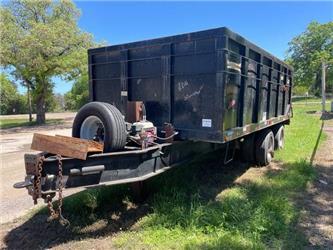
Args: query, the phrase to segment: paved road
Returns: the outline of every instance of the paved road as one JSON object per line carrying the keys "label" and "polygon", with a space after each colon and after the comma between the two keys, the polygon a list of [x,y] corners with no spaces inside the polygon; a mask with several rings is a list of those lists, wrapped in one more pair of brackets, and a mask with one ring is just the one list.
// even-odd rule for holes
{"label": "paved road", "polygon": [[[6,134],[1,136],[1,151],[0,155],[1,161],[0,174],[1,188],[0,219],[0,223],[7,222],[23,214],[33,207],[33,203],[31,197],[27,195],[27,191],[24,189],[13,189],[13,183],[24,180],[25,175],[24,160],[24,154],[30,151],[30,145],[33,133],[19,133],[17,134]],[[61,129],[52,131],[42,130],[37,131],[40,133],[52,135],[52,134],[69,135],[71,134],[71,129]]]}
{"label": "paved road", "polygon": [[[9,221],[26,213],[29,209],[33,208],[33,203],[31,197],[27,195],[27,190],[23,189],[14,189],[13,184],[19,181],[23,181],[25,176],[24,159],[24,154],[30,152],[30,146],[34,132],[51,135],[59,134],[60,135],[71,135],[71,126],[74,115],[74,113],[63,113],[65,114],[51,115],[51,117],[59,118],[63,118],[65,122],[64,124],[56,126],[47,126],[33,127],[17,128],[2,130],[0,130],[0,200],[1,198],[0,207],[0,223],[4,223]],[[43,204],[42,199],[38,203]]]}

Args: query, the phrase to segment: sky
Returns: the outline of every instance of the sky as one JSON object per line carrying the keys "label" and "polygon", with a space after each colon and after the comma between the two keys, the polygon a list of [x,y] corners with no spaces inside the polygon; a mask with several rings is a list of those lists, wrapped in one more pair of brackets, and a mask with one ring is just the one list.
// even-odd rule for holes
{"label": "sky", "polygon": [[[266,2],[262,1],[252,2],[248,1],[244,2],[233,1],[229,2],[175,2],[125,2],[97,1],[75,1],[76,5],[81,11],[81,16],[79,20],[79,26],[82,30],[92,33],[96,41],[103,41],[111,45],[190,32],[207,29],[226,26],[279,58],[284,59],[289,41],[297,35],[303,32],[311,21],[317,21],[321,23],[325,23],[333,20],[333,1],[322,2],[318,1],[310,2],[294,1]],[[70,90],[72,84],[56,78],[55,93],[64,93]]]}

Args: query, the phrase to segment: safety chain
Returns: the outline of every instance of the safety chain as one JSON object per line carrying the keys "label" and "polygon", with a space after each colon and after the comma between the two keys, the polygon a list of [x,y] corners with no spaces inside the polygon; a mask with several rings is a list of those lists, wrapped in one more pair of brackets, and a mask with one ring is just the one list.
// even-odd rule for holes
{"label": "safety chain", "polygon": [[46,220],[50,221],[56,218],[56,216],[57,216],[52,204],[52,199],[51,195],[47,195],[46,197],[47,201],[47,204],[50,214],[49,218]]}
{"label": "safety chain", "polygon": [[[67,219],[63,217],[62,213],[63,197],[62,193],[63,191],[63,181],[62,183],[63,176],[62,159],[61,155],[56,155],[56,158],[58,162],[58,208],[55,210],[52,203],[52,196],[49,194],[46,196],[47,204],[50,214],[49,218],[46,220],[50,222],[55,219],[59,219],[60,225],[61,223],[63,226],[67,226],[71,224],[70,223]],[[38,196],[39,198],[40,192],[40,188],[39,190],[40,185],[41,175],[43,162],[45,158],[44,159],[44,156],[39,159],[38,164],[38,172],[35,184],[35,190],[33,198],[36,205],[37,201]]]}
{"label": "safety chain", "polygon": [[39,158],[37,165],[37,177],[34,181],[34,185],[33,200],[35,205],[37,204],[37,200],[40,196],[41,190],[40,191],[41,182],[41,178],[43,162],[45,158],[43,156]]}

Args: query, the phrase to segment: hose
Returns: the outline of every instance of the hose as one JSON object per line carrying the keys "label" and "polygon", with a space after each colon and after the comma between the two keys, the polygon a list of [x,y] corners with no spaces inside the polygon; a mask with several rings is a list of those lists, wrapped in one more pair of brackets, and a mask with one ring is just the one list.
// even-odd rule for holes
{"label": "hose", "polygon": [[171,135],[168,137],[164,138],[153,135],[152,137],[156,138],[163,141],[168,140],[172,138],[178,134],[178,132],[175,132],[175,133]]}

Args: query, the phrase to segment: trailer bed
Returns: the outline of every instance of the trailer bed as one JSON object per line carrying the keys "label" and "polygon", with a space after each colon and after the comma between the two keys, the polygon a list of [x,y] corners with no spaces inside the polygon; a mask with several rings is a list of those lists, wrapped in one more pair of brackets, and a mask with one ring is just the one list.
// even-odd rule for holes
{"label": "trailer bed", "polygon": [[147,119],[159,128],[166,122],[171,123],[179,133],[178,138],[182,140],[190,140],[220,143],[235,139],[281,122],[288,122],[290,115],[292,75],[291,67],[239,35],[224,27],[215,29],[137,42],[92,49],[88,50],[89,68],[90,100],[95,101],[107,102],[116,106],[128,118],[128,105],[134,102],[144,102],[147,112]]}

